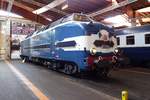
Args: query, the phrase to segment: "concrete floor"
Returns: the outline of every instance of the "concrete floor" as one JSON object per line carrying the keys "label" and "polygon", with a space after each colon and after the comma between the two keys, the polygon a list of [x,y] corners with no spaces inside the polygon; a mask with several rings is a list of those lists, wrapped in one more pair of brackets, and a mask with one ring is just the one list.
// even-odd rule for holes
{"label": "concrete floor", "polygon": [[[111,72],[111,75],[109,79],[103,79],[92,77],[85,78],[81,79],[82,78],[77,78],[65,75],[63,73],[59,73],[48,69],[49,68],[42,67],[42,66],[29,63],[21,63],[21,61],[13,60],[15,61],[11,61],[12,65],[16,68],[25,76],[45,95],[51,100],[119,100],[121,97],[121,91],[124,90],[128,90],[129,92],[129,100],[150,100],[150,71],[149,69],[137,68],[123,69]],[[5,62],[1,61],[0,64],[0,83],[1,81],[0,88],[0,100],[38,100],[37,96],[35,96],[31,90],[15,75]]]}

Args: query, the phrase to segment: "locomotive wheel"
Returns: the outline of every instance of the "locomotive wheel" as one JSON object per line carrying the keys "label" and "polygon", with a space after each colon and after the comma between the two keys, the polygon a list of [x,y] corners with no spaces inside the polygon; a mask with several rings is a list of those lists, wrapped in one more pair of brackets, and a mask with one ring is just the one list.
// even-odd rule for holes
{"label": "locomotive wheel", "polygon": [[68,64],[70,63],[64,65],[64,72],[69,75],[73,75],[77,73],[78,71],[78,69],[76,65],[74,64]]}
{"label": "locomotive wheel", "polygon": [[57,70],[57,63],[55,62],[52,63],[52,68],[53,70]]}

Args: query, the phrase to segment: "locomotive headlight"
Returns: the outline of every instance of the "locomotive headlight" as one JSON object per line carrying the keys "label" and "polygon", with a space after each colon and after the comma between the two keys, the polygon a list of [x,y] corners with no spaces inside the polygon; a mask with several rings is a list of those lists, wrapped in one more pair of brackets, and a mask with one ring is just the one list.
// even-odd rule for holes
{"label": "locomotive headlight", "polygon": [[116,48],[114,51],[114,53],[118,53],[120,51]]}
{"label": "locomotive headlight", "polygon": [[95,48],[91,48],[90,51],[91,54],[94,55],[98,52],[97,51]]}

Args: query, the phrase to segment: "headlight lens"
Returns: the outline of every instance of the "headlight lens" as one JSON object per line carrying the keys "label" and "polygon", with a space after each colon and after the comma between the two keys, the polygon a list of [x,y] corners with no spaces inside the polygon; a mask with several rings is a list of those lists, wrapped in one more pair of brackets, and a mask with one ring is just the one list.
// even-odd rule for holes
{"label": "headlight lens", "polygon": [[90,51],[91,54],[94,55],[98,52],[97,51],[95,48],[91,48]]}
{"label": "headlight lens", "polygon": [[116,48],[114,51],[114,53],[118,53],[120,51]]}

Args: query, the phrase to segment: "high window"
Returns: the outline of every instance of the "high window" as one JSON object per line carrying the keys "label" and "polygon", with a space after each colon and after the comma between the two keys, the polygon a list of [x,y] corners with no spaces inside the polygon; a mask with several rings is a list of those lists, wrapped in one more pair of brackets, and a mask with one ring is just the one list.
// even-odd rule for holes
{"label": "high window", "polygon": [[135,43],[135,41],[134,36],[127,36],[126,39],[126,44],[129,45],[134,45]]}
{"label": "high window", "polygon": [[145,44],[150,44],[150,34],[145,34]]}

